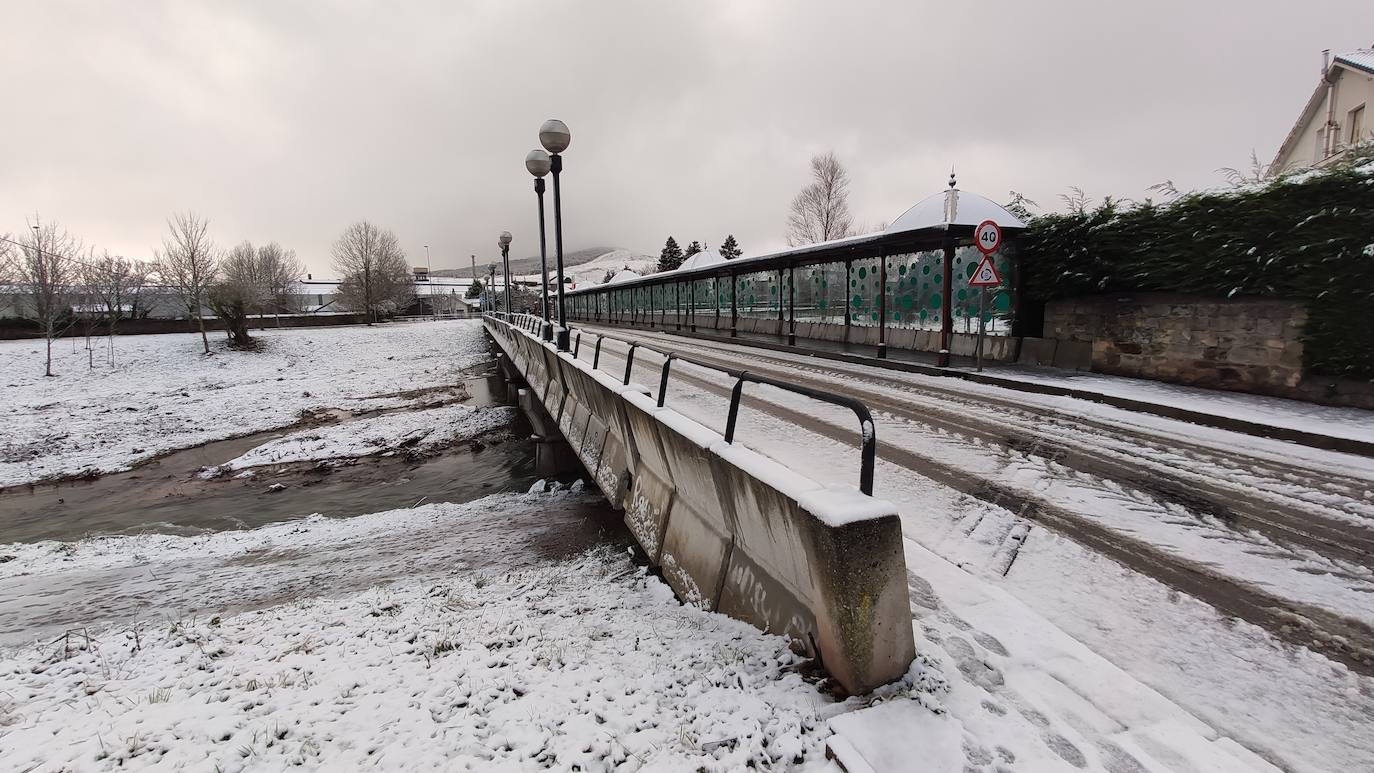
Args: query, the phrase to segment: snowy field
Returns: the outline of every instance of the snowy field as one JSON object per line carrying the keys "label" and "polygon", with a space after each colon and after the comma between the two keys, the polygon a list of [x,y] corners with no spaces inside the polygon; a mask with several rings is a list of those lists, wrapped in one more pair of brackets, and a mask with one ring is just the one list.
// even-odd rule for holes
{"label": "snowy field", "polygon": [[579,766],[583,770],[740,767],[750,759],[780,768],[820,761],[827,701],[795,672],[795,659],[783,641],[735,621],[677,605],[668,589],[620,556],[604,550],[534,568],[472,573],[395,584],[333,598],[310,598],[227,617],[205,615],[59,638],[58,642],[21,650],[0,661],[0,769],[280,769],[284,768],[424,770],[482,768],[499,762],[512,769]]}
{"label": "snowy field", "polygon": [[[303,764],[312,769],[528,769],[636,770],[813,769],[823,766],[827,718],[885,700],[912,703],[928,714],[946,688],[938,673],[914,666],[911,679],[867,699],[836,703],[803,678],[785,640],[727,618],[678,604],[669,589],[614,547],[602,547],[561,558],[539,553],[539,533],[515,525],[512,519],[548,520],[551,513],[599,506],[599,496],[566,490],[544,494],[500,495],[464,505],[434,505],[349,519],[323,519],[194,537],[155,535],[15,546],[15,558],[1,566],[0,612],[27,606],[39,641],[0,654],[0,769],[277,769]],[[66,599],[41,587],[102,586],[113,600],[98,625],[44,626],[37,622],[70,613]],[[160,615],[139,602],[151,589]]]}
{"label": "snowy field", "polygon": [[257,352],[235,352],[212,337],[213,356],[202,355],[200,337],[192,333],[117,337],[115,366],[90,366],[82,339],[60,340],[54,346],[56,378],[43,377],[42,340],[0,341],[0,487],[87,473],[116,471],[171,450],[290,425],[309,412],[325,409],[355,410],[397,407],[418,398],[424,390],[453,386],[463,370],[489,357],[487,346],[477,320],[253,331],[263,346]]}

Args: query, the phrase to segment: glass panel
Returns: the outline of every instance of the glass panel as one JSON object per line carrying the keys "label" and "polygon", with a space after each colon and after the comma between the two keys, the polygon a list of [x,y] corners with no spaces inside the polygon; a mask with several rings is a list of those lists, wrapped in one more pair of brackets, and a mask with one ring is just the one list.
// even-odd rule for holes
{"label": "glass panel", "polygon": [[764,271],[740,275],[736,283],[737,305],[739,317],[769,318],[776,319],[778,315],[779,281],[778,271]]}
{"label": "glass panel", "polygon": [[940,330],[941,315],[939,310],[942,303],[943,261],[943,250],[933,250],[923,252],[889,256],[887,260],[888,276],[886,305],[889,327],[911,327],[928,330]]}
{"label": "glass panel", "polygon": [[845,263],[835,262],[797,268],[796,320],[843,324],[845,309]]}
{"label": "glass panel", "polygon": [[879,258],[854,259],[851,264],[850,277],[850,315],[852,324],[860,326],[877,326],[879,319]]}
{"label": "glass panel", "polygon": [[[982,259],[982,253],[972,246],[957,248],[954,266],[954,292],[952,300],[953,326],[956,331],[977,333],[980,305],[980,290],[968,286],[968,282],[975,272]],[[1013,248],[1005,243],[991,257],[1002,280],[1000,287],[987,289],[984,317],[987,322],[987,333],[993,335],[1010,335],[1012,324],[1012,288]]]}

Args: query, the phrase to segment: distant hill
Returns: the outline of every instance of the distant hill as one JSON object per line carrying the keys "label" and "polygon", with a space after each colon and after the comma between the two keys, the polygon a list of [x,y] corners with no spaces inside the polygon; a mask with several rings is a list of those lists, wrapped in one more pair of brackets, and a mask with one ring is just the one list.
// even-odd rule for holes
{"label": "distant hill", "polygon": [[[581,265],[613,252],[628,253],[627,251],[611,247],[593,247],[564,253],[565,272],[569,267]],[[537,255],[532,257],[512,258],[510,262],[510,268],[513,274],[537,274],[540,269],[540,259]],[[471,265],[460,268],[436,270],[431,272],[436,276],[472,278]],[[499,255],[496,260],[478,258],[477,271],[479,276],[486,274],[490,263],[499,261]],[[552,245],[550,245],[548,259],[550,271],[554,271],[555,261]]]}

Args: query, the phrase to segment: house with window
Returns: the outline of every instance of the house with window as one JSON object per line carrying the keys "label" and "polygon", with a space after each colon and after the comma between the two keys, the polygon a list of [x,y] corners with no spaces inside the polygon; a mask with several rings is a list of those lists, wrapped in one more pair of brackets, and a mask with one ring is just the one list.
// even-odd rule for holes
{"label": "house with window", "polygon": [[1332,56],[1324,51],[1321,78],[1294,125],[1280,147],[1269,169],[1271,175],[1303,168],[1326,165],[1342,157],[1356,144],[1374,142],[1374,128],[1368,106],[1374,105],[1374,46]]}

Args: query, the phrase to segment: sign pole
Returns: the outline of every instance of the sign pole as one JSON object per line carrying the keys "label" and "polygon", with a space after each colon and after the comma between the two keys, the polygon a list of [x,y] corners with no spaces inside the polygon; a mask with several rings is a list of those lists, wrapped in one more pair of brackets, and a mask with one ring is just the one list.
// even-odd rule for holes
{"label": "sign pole", "polygon": [[987,288],[1001,285],[1001,279],[992,260],[992,254],[999,248],[1002,238],[1001,230],[993,220],[985,220],[977,226],[974,232],[974,246],[984,255],[969,280],[968,285],[979,289],[979,318],[975,355],[976,371],[982,372],[986,329]]}
{"label": "sign pole", "polygon": [[986,305],[987,291],[985,287],[979,290],[980,297],[979,312],[979,323],[977,344],[976,371],[981,373],[983,369],[983,362],[984,342],[986,319]]}

